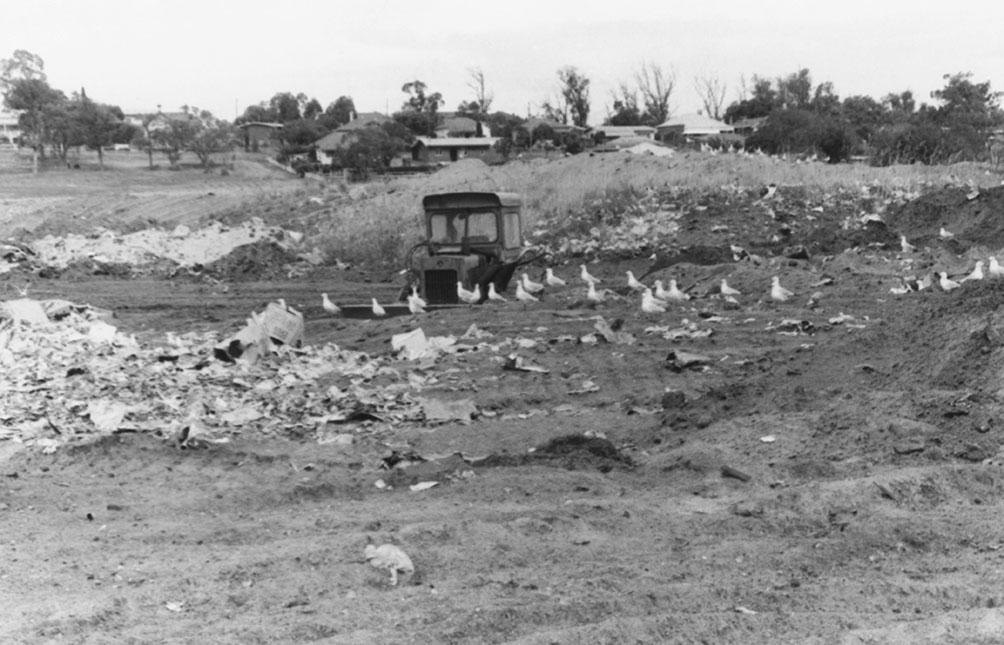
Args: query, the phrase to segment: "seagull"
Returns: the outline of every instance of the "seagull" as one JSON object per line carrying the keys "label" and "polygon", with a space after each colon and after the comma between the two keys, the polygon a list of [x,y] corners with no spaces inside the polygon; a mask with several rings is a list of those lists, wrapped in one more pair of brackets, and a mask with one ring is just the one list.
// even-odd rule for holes
{"label": "seagull", "polygon": [[1004,277],[1004,268],[998,262],[996,258],[991,256],[989,259],[989,264],[988,273],[991,278],[999,278]]}
{"label": "seagull", "polygon": [[722,279],[720,286],[720,293],[724,296],[736,296],[741,295],[741,292],[731,287],[727,284],[726,279]]}
{"label": "seagull", "polygon": [[777,187],[775,183],[769,183],[766,187],[761,190],[760,195],[760,200],[766,200],[770,199],[775,195]]}
{"label": "seagull", "polygon": [[524,303],[533,302],[538,302],[540,299],[533,295],[526,290],[522,282],[518,281],[516,283],[516,299]]}
{"label": "seagull", "polygon": [[659,297],[663,299],[682,302],[690,299],[690,296],[678,288],[677,283],[675,279],[670,279],[670,286],[666,298]]}
{"label": "seagull", "polygon": [[428,303],[419,295],[417,286],[413,285],[412,288],[412,292],[410,298],[420,305],[422,308],[426,307]]}
{"label": "seagull", "polygon": [[382,317],[386,315],[386,310],[377,302],[376,298],[372,298],[372,313],[377,317]]}
{"label": "seagull", "polygon": [[604,295],[596,290],[595,283],[590,281],[588,284],[588,289],[586,298],[591,302],[596,303],[600,303],[604,301]]}
{"label": "seagull", "polygon": [[641,291],[647,288],[646,286],[636,279],[632,271],[626,271],[628,287],[634,290]]}
{"label": "seagull", "polygon": [[662,281],[657,279],[654,283],[655,287],[654,293],[655,297],[661,300],[667,301],[671,299],[671,293],[665,289]]}
{"label": "seagull", "polygon": [[641,310],[646,313],[666,313],[666,304],[665,302],[654,297],[650,288],[646,288],[642,294],[641,305]]}
{"label": "seagull", "polygon": [[775,276],[772,278],[771,297],[773,301],[780,302],[784,302],[794,295],[794,293],[780,285],[779,277]]}
{"label": "seagull", "polygon": [[977,262],[975,267],[971,273],[959,281],[960,283],[972,280],[983,280],[985,276],[983,268],[985,263],[981,260]]}
{"label": "seagull", "polygon": [[946,240],[954,238],[954,233],[948,231],[942,226],[939,231],[939,236],[942,240]]}
{"label": "seagull", "polygon": [[960,287],[960,283],[953,280],[949,279],[945,272],[939,272],[940,279],[939,280],[939,284],[943,291],[947,292]]}
{"label": "seagull", "polygon": [[549,267],[544,270],[546,271],[545,282],[548,286],[557,287],[564,286],[566,285],[566,281],[560,278],[555,275],[552,268]]}
{"label": "seagull", "polygon": [[522,272],[522,283],[524,288],[527,292],[535,294],[541,292],[544,288],[544,284],[539,283],[531,280],[526,272]]}
{"label": "seagull", "polygon": [[591,284],[596,283],[601,281],[600,279],[593,276],[589,273],[584,263],[580,267],[580,278],[584,281]]}
{"label": "seagull", "polygon": [[890,288],[890,293],[897,295],[902,295],[910,292],[911,290],[910,288],[904,285],[899,285]]}
{"label": "seagull", "polygon": [[390,571],[391,577],[390,582],[392,586],[396,586],[398,582],[398,573],[409,575],[414,573],[414,566],[408,555],[396,545],[388,544],[378,546],[367,544],[364,550],[364,558],[373,567]]}
{"label": "seagull", "polygon": [[488,290],[488,300],[492,301],[507,302],[506,298],[497,293],[494,282],[490,282]]}
{"label": "seagull", "polygon": [[458,281],[457,284],[457,295],[459,300],[468,304],[476,304],[481,298],[480,290],[478,285],[475,285],[475,289],[472,291],[465,289],[462,282]]}
{"label": "seagull", "polygon": [[322,308],[333,315],[338,315],[341,313],[341,309],[329,299],[328,293],[322,293]]}
{"label": "seagull", "polygon": [[423,313],[425,313],[426,302],[416,295],[418,294],[414,294],[409,296],[407,300],[409,310],[413,315]]}
{"label": "seagull", "polygon": [[901,253],[911,253],[915,251],[916,247],[910,243],[908,241],[905,235],[901,235],[900,243],[901,245]]}

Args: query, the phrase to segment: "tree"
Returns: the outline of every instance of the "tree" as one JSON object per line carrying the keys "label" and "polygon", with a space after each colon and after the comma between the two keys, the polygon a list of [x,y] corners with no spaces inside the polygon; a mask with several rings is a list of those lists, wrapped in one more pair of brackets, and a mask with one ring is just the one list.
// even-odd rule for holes
{"label": "tree", "polygon": [[676,80],[673,68],[664,69],[651,62],[643,64],[635,76],[644,106],[645,121],[650,125],[658,125],[666,121],[670,114],[670,98],[674,89]]}
{"label": "tree", "polygon": [[483,71],[479,68],[468,68],[470,79],[467,85],[474,93],[475,97],[473,101],[467,102],[461,102],[456,112],[468,115],[478,120],[489,112],[489,111],[495,95],[486,89],[486,83]]}
{"label": "tree", "polygon": [[245,110],[242,116],[235,120],[237,124],[257,122],[271,123],[279,120],[278,111],[269,105],[262,103],[261,104],[248,106]]}
{"label": "tree", "polygon": [[324,109],[316,98],[311,98],[304,106],[302,110],[303,118],[311,120],[317,119],[322,114]]}
{"label": "tree", "polygon": [[573,66],[566,66],[558,71],[558,76],[561,84],[560,92],[567,110],[567,114],[571,119],[573,124],[580,127],[586,127],[590,109],[589,90],[590,80],[582,74]]}
{"label": "tree", "polygon": [[5,89],[4,104],[8,109],[23,111],[19,118],[19,125],[25,138],[29,140],[33,149],[33,171],[37,173],[40,158],[44,156],[43,145],[48,142],[50,117],[56,116],[52,112],[66,102],[66,96],[60,91],[51,88],[43,78],[16,78],[9,81]]}
{"label": "tree", "polygon": [[204,169],[208,169],[212,160],[212,155],[227,152],[232,150],[234,139],[233,127],[225,121],[216,118],[208,111],[200,111],[194,108],[189,111],[197,117],[191,120],[197,124],[191,137],[186,146],[187,150],[195,154],[199,159]]}
{"label": "tree", "polygon": [[612,92],[613,106],[612,111],[608,110],[608,116],[604,123],[607,125],[622,126],[643,125],[643,117],[638,104],[637,93],[633,91],[625,84],[621,84],[618,92]]}
{"label": "tree", "polygon": [[187,106],[185,106],[181,117],[170,118],[164,117],[164,124],[151,132],[153,141],[159,144],[167,157],[172,168],[176,168],[183,152],[191,146],[201,125],[200,122]]}
{"label": "tree", "polygon": [[333,130],[352,121],[355,110],[353,98],[343,95],[327,106],[323,114],[319,118],[323,125],[330,130]]}
{"label": "tree", "polygon": [[147,113],[142,116],[141,125],[139,130],[134,137],[133,142],[146,149],[148,156],[149,169],[154,170],[153,157],[153,148],[155,141],[154,132],[152,128],[154,122],[157,117],[156,113]]}
{"label": "tree", "polygon": [[112,143],[121,121],[117,116],[111,106],[96,103],[82,93],[78,102],[77,115],[83,144],[98,152],[99,166],[103,169],[103,147]]}
{"label": "tree", "polygon": [[780,99],[781,107],[789,109],[804,109],[809,107],[812,93],[812,83],[810,74],[808,69],[803,68],[799,71],[777,79],[777,88]]}
{"label": "tree", "polygon": [[844,118],[858,137],[866,143],[870,142],[875,132],[888,120],[888,116],[883,105],[871,97],[864,95],[855,95],[844,99],[841,106],[841,112]]}
{"label": "tree", "polygon": [[438,123],[438,109],[445,103],[440,92],[427,93],[428,86],[419,79],[405,83],[402,87],[402,91],[410,95],[408,100],[402,105],[402,111],[393,116],[417,135],[423,135],[432,136]]}
{"label": "tree", "polygon": [[714,76],[694,77],[695,90],[702,102],[705,114],[712,118],[720,120],[723,115],[723,109],[726,91],[726,84]]}
{"label": "tree", "polygon": [[44,61],[40,56],[26,50],[19,49],[14,51],[10,59],[0,59],[0,88],[5,94],[14,80],[35,80],[46,81],[47,77],[44,71]]}
{"label": "tree", "polygon": [[290,92],[282,92],[274,95],[269,101],[269,105],[275,113],[277,121],[284,123],[297,120],[301,118],[300,100]]}
{"label": "tree", "polygon": [[394,157],[408,148],[408,141],[401,136],[408,132],[402,129],[398,123],[390,122],[377,127],[366,127],[353,131],[353,141],[347,147],[334,151],[333,165],[350,170],[358,176],[365,177],[372,172],[378,172],[386,168]]}

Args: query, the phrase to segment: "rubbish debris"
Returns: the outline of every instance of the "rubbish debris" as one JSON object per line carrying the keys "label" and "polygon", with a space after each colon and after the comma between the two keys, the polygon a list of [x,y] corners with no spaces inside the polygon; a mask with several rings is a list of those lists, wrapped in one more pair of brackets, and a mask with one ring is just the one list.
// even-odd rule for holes
{"label": "rubbish debris", "polygon": [[471,399],[463,399],[456,401],[444,401],[436,399],[421,399],[421,406],[427,423],[444,423],[453,421],[468,422],[478,415],[478,410]]}
{"label": "rubbish debris", "polygon": [[599,386],[592,380],[587,379],[582,382],[580,387],[576,389],[567,391],[569,395],[575,395],[586,394],[600,391]]}
{"label": "rubbish debris", "polygon": [[456,344],[456,340],[453,336],[441,337],[427,337],[421,328],[417,328],[412,331],[394,335],[391,339],[392,348],[402,360],[434,359]]}
{"label": "rubbish debris", "polygon": [[386,570],[390,572],[390,586],[397,586],[399,573],[409,575],[414,574],[414,566],[409,556],[400,548],[392,544],[385,544],[378,546],[367,544],[364,550],[364,558],[372,567]]}
{"label": "rubbish debris", "polygon": [[438,485],[440,483],[437,481],[423,481],[409,486],[409,490],[413,492],[418,492],[422,491],[427,490]]}
{"label": "rubbish debris", "polygon": [[42,325],[49,322],[49,318],[41,302],[30,298],[20,298],[18,299],[0,302],[0,318],[8,318],[18,322],[25,322],[32,325]]}
{"label": "rubbish debris", "polygon": [[527,363],[523,358],[514,353],[509,355],[503,364],[502,369],[510,371],[516,371],[546,374],[550,372],[545,368]]}
{"label": "rubbish debris", "polygon": [[784,319],[776,324],[768,324],[767,331],[775,331],[784,335],[790,335],[813,334],[816,330],[815,325],[811,322],[806,320],[788,319]]}
{"label": "rubbish debris", "polygon": [[694,369],[701,370],[706,369],[712,360],[710,357],[679,350],[671,350],[668,354],[665,360],[665,367],[675,372],[680,372],[686,369]]}
{"label": "rubbish debris", "polygon": [[734,478],[744,482],[750,481],[751,477],[750,475],[744,472],[727,465],[723,465],[721,469],[722,476]]}
{"label": "rubbish debris", "polygon": [[594,323],[594,328],[600,337],[610,344],[625,344],[630,345],[634,343],[636,339],[632,334],[626,332],[620,331],[623,321],[618,319],[613,324],[609,324],[606,320],[601,317]]}

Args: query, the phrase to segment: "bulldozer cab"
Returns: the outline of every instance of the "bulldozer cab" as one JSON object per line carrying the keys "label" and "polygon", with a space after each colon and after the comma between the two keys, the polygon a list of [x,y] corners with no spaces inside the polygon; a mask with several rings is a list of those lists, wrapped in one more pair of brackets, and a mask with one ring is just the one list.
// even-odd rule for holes
{"label": "bulldozer cab", "polygon": [[414,268],[418,273],[421,293],[429,303],[454,304],[458,302],[456,285],[459,281],[470,290],[477,284],[485,295],[489,284],[493,282],[498,291],[504,291],[508,285],[523,249],[522,243],[521,200],[518,194],[487,192],[458,192],[424,196],[422,203],[426,225],[428,257],[421,258]]}
{"label": "bulldozer cab", "polygon": [[518,195],[511,193],[484,193],[466,192],[429,195],[423,199],[430,255],[475,253],[503,259],[511,255],[518,255],[522,245],[521,222],[521,201]]}

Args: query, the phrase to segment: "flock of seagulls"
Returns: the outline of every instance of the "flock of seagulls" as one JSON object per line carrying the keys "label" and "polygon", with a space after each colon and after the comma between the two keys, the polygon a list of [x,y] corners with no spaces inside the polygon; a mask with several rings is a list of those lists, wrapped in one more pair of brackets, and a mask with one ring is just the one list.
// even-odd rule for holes
{"label": "flock of seagulls", "polygon": [[[626,274],[626,291],[641,294],[640,308],[643,313],[665,313],[671,303],[681,303],[690,300],[691,296],[681,289],[675,279],[669,279],[667,288],[662,280],[655,280],[651,287],[636,277],[629,269]],[[546,290],[567,287],[569,282],[555,274],[554,269],[547,267],[542,282],[533,281],[527,272],[522,272],[515,281],[515,300],[525,306],[539,301]],[[456,285],[458,301],[472,306],[485,300],[492,302],[508,302],[507,298],[498,293],[494,283],[488,283],[487,294],[483,295],[479,284],[469,290],[459,280]],[[580,267],[579,278],[586,288],[585,300],[594,305],[606,302],[613,292],[613,298],[620,299],[620,295],[607,289],[601,289],[596,286],[603,281],[590,273],[583,263]],[[408,310],[414,315],[426,312],[427,303],[420,295],[416,286],[412,286],[411,293],[407,297]],[[772,280],[770,296],[774,302],[784,302],[795,296],[793,292],[781,286],[779,278],[775,276]],[[738,304],[737,298],[743,294],[729,285],[724,277],[720,282],[719,293],[724,300]],[[341,309],[329,299],[328,293],[321,293],[322,309],[333,315],[340,315]],[[372,313],[376,317],[386,317],[386,311],[375,298],[371,298]],[[974,273],[965,279],[981,279],[984,264],[980,263]],[[1004,276],[1004,270],[991,258],[991,272],[998,271]]]}
{"label": "flock of seagulls", "polygon": [[[977,260],[974,267],[966,276],[957,279],[950,276],[945,271],[939,271],[920,278],[911,276],[900,279],[901,284],[890,288],[890,292],[896,295],[901,295],[914,291],[923,291],[936,283],[944,291],[948,292],[959,288],[966,282],[988,279],[999,279],[1004,278],[1004,269],[993,255],[986,260]],[[905,236],[900,235],[900,249],[903,254],[912,254],[917,250],[916,246],[910,243]],[[939,238],[943,241],[950,241],[956,236],[942,225],[939,230]]]}

